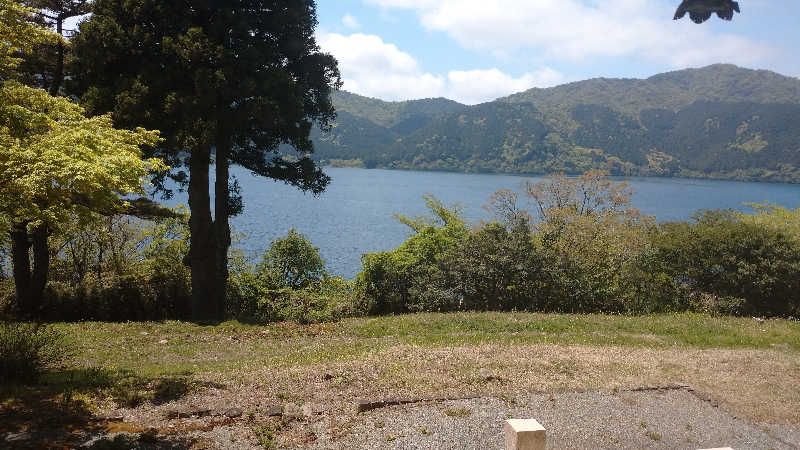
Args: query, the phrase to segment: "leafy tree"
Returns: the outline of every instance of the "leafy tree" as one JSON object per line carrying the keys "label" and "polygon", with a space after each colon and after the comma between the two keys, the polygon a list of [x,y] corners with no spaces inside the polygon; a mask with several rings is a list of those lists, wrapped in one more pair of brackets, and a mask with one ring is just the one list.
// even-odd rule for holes
{"label": "leafy tree", "polygon": [[140,147],[155,145],[159,140],[158,133],[141,129],[130,131],[113,129],[110,116],[84,117],[84,109],[64,98],[53,97],[43,90],[31,88],[11,80],[20,62],[17,53],[30,51],[35,45],[56,40],[57,36],[27,22],[33,12],[14,1],[2,0],[0,4],[0,41],[4,44],[0,52],[0,72],[4,79],[0,87],[0,180],[0,212],[10,223],[12,263],[18,304],[21,314],[32,315],[38,310],[46,283],[50,259],[47,237],[74,215],[88,215],[95,211],[110,211],[125,206],[119,196],[142,191],[142,183],[149,170],[164,168],[163,164],[156,159],[142,160]]}
{"label": "leafy tree", "polygon": [[535,246],[527,221],[523,219],[515,222],[510,231],[500,223],[491,223],[470,232],[456,249],[444,258],[443,270],[449,271],[454,279],[452,283],[461,301],[460,309],[489,311],[512,310],[541,310],[543,306],[542,301],[546,279],[542,252]]}
{"label": "leafy tree", "polygon": [[[220,320],[224,314],[230,240],[229,216],[242,210],[237,184],[229,176],[229,164],[238,164],[258,175],[288,183],[308,192],[320,193],[330,180],[307,156],[314,150],[308,135],[314,122],[326,129],[335,115],[329,93],[340,84],[335,58],[320,51],[314,37],[316,9],[314,0],[198,2],[181,3],[152,0],[97,0],[91,18],[82,24],[74,41],[76,89],[92,112],[111,112],[118,124],[126,127],[143,126],[161,129],[166,141],[157,150],[172,164],[188,167],[191,240],[190,260],[193,286],[193,317],[197,320]],[[213,148],[216,174],[213,220],[209,188],[209,170]],[[288,144],[300,153],[300,158],[283,158],[278,151],[281,144]],[[173,174],[182,180],[186,173]]]}
{"label": "leafy tree", "polygon": [[293,229],[290,229],[287,237],[274,240],[264,255],[260,271],[269,270],[276,272],[283,286],[287,286],[293,289],[298,289],[320,281],[325,274],[325,264],[319,253],[319,249],[313,246],[307,238]]}

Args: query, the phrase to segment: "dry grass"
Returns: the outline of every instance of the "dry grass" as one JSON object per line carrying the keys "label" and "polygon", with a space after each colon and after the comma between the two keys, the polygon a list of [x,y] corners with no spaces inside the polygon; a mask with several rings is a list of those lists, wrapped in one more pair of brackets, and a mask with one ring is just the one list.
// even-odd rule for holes
{"label": "dry grass", "polygon": [[[720,318],[685,314],[638,317],[487,313],[483,314],[431,314],[350,320],[338,323],[303,326],[293,324],[258,326],[229,323],[210,328],[181,322],[112,324],[90,323],[58,325],[75,341],[80,351],[73,370],[46,376],[43,386],[0,389],[0,412],[31,407],[31,398],[61,397],[66,392],[85,400],[87,410],[97,413],[124,412],[128,422],[142,429],[164,429],[166,410],[183,407],[226,408],[232,406],[256,412],[269,405],[289,403],[326,405],[336,418],[332,421],[343,434],[353,422],[353,401],[364,398],[494,395],[512,398],[516,392],[580,390],[618,390],[685,382],[735,414],[759,422],[800,425],[800,323],[781,320],[759,322],[752,319]],[[305,440],[307,429],[290,430]]]}

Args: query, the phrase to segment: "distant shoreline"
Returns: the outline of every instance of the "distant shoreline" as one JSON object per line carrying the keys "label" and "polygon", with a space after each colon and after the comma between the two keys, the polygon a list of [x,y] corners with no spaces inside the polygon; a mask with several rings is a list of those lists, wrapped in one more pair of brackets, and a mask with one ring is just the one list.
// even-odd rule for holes
{"label": "distant shoreline", "polygon": [[[800,184],[800,180],[778,180],[761,177],[746,177],[738,176],[734,173],[711,174],[705,175],[695,174],[689,171],[682,171],[677,174],[634,174],[610,173],[611,178],[635,178],[650,179],[655,178],[676,179],[720,181],[790,185]],[[322,161],[320,165],[324,168],[343,168],[373,170],[408,171],[431,172],[479,175],[498,175],[528,177],[544,177],[558,172],[530,172],[508,171],[473,171],[439,168],[395,167],[368,167],[364,164],[332,164],[327,161]],[[578,171],[565,171],[567,176],[577,176],[583,173]]]}

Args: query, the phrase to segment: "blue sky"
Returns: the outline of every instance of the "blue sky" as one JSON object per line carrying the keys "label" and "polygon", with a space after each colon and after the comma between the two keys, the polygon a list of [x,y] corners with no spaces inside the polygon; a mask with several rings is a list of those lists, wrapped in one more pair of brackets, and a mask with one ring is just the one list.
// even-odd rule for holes
{"label": "blue sky", "polygon": [[534,87],[548,87],[566,82],[596,77],[645,77],[662,72],[717,63],[731,63],[750,68],[767,69],[795,77],[800,76],[800,0],[738,0],[742,10],[731,23],[714,18],[702,25],[696,25],[687,20],[673,21],[672,16],[680,0],[318,0],[318,40],[323,49],[332,53],[339,59],[345,90],[387,100],[400,100],[443,96],[471,105]]}

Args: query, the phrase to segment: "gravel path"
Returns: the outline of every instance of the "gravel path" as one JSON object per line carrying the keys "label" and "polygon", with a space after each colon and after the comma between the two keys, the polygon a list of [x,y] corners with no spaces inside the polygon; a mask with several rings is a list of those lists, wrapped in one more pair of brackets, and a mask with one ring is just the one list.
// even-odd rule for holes
{"label": "gravel path", "polygon": [[[337,408],[327,409],[292,420],[283,419],[283,426],[276,429],[281,419],[268,422],[275,432],[269,448],[295,448],[356,450],[361,449],[504,450],[504,421],[509,418],[535,418],[547,429],[548,449],[700,449],[727,447],[738,449],[779,449],[800,450],[800,426],[753,424],[726,411],[688,389],[674,389],[610,392],[606,391],[521,394],[412,404],[381,408],[357,414],[354,403],[344,402]],[[195,431],[159,434],[149,437],[135,433],[102,433],[84,441],[83,446],[95,448],[180,449],[217,449],[232,450],[260,447],[253,430],[267,422],[251,421],[245,415],[216,426],[206,426],[209,418],[182,419],[169,422],[169,426],[195,427]],[[0,434],[0,448],[42,448],[43,437],[22,432]]]}
{"label": "gravel path", "polygon": [[313,425],[318,439],[309,448],[322,449],[502,449],[504,445],[503,424],[507,418],[536,418],[547,430],[548,448],[557,449],[659,449],[699,449],[728,446],[737,449],[800,449],[800,428],[769,425],[753,425],[699,398],[687,390],[605,393],[603,392],[544,394],[523,394],[500,398],[484,398],[390,407],[361,414],[346,436],[337,440],[328,439],[329,426],[323,420]]}

